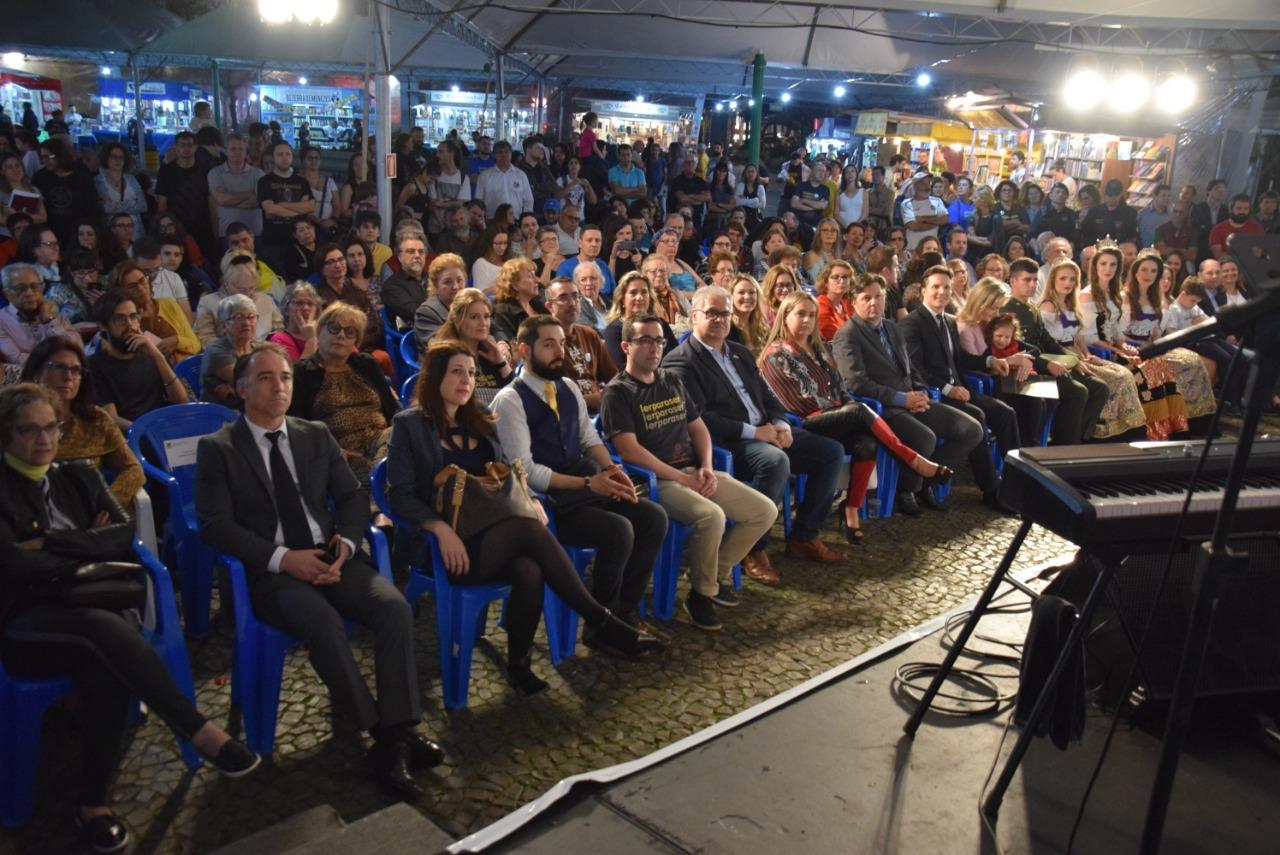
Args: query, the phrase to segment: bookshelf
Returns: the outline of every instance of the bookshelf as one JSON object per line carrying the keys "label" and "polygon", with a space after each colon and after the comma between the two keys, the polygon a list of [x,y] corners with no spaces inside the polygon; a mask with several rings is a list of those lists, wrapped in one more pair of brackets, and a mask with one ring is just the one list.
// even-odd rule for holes
{"label": "bookshelf", "polygon": [[1067,173],[1077,180],[1101,186],[1114,178],[1124,183],[1129,194],[1129,204],[1138,208],[1147,206],[1160,183],[1168,183],[1175,141],[1172,136],[1150,138],[1101,134],[1054,134],[1052,141],[1047,139],[1034,177],[1050,179],[1052,162],[1061,158],[1065,163]]}
{"label": "bookshelf", "polygon": [[992,150],[973,150],[970,155],[970,163],[969,170],[974,179],[975,185],[984,185],[994,188],[1000,181],[1005,170],[1005,157],[1002,153]]}

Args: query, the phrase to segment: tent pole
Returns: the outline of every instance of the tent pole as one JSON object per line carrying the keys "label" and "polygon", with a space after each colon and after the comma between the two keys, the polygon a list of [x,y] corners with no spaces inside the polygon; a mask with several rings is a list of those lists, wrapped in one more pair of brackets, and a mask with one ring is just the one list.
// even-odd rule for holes
{"label": "tent pole", "polygon": [[[390,73],[385,60],[379,60],[379,72],[377,76],[377,100],[376,119],[378,126],[376,137],[378,153],[377,178],[377,195],[384,236],[390,236],[393,225],[392,220],[393,207],[391,178],[388,172],[388,161],[394,156],[391,138],[391,96]],[[389,44],[390,37],[386,12],[381,4],[375,4],[379,44]]]}
{"label": "tent pole", "polygon": [[146,132],[141,101],[141,81],[137,58],[136,55],[131,57],[130,65],[135,101],[136,139],[138,150],[138,160],[140,168],[146,170],[146,150],[145,146]]}
{"label": "tent pole", "polygon": [[215,58],[210,61],[211,68],[213,111],[214,125],[220,129],[222,126],[222,108],[219,63]]}
{"label": "tent pole", "polygon": [[507,97],[504,74],[505,70],[505,55],[497,52],[495,59],[495,141],[506,140],[506,103]]}
{"label": "tent pole", "polygon": [[[358,149],[362,156],[361,160],[362,166],[359,179],[363,182],[368,180],[370,167],[368,154],[370,129],[371,69],[370,59],[367,57],[365,62],[364,81],[362,96],[362,104],[363,114],[361,139],[356,142]],[[377,28],[375,23],[373,30],[373,49],[376,54],[377,48]]]}
{"label": "tent pole", "polygon": [[751,121],[747,160],[747,164],[759,164],[762,135],[762,120],[764,93],[764,83],[766,60],[763,53],[756,53],[753,64],[753,75]]}

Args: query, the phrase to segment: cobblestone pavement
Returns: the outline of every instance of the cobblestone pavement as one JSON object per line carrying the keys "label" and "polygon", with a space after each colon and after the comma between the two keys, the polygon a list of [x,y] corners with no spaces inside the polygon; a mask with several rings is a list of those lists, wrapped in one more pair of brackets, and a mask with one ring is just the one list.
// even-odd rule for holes
{"label": "cobblestone pavement", "polygon": [[[645,755],[783,691],[936,616],[980,590],[1016,529],[1016,521],[996,516],[982,505],[967,476],[953,492],[948,513],[866,522],[867,546],[844,548],[833,531],[823,538],[850,553],[847,563],[821,566],[783,557],[779,525],[771,555],[785,582],[775,590],[748,582],[738,609],[721,609],[723,632],[702,633],[680,615],[663,627],[673,642],[666,655],[639,663],[619,662],[578,647],[578,655],[553,670],[540,632],[533,665],[550,683],[550,690],[532,699],[517,698],[503,680],[504,633],[495,624],[476,650],[468,709],[446,713],[441,698],[434,610],[426,600],[417,618],[418,659],[424,702],[425,727],[448,751],[447,764],[418,778],[429,794],[417,808],[456,838],[473,832],[539,795],[561,778]],[[243,782],[226,782],[206,768],[187,775],[167,729],[155,720],[147,720],[134,733],[114,789],[114,808],[130,822],[142,853],[199,853],[230,842],[315,805],[331,804],[348,823],[388,805],[391,800],[369,780],[362,747],[366,740],[330,713],[328,696],[301,652],[287,660],[274,759]],[[69,713],[55,709],[45,720],[35,819],[20,831],[0,831],[0,852],[45,853],[77,851],[71,822],[78,764],[78,735]],[[209,638],[189,644],[201,709],[215,721],[229,720],[231,623],[220,615]],[[1036,526],[1019,555],[1020,567],[1058,557],[1072,546]],[[359,633],[352,640],[371,680],[369,636]],[[1280,434],[1280,419],[1268,417],[1262,432]]]}

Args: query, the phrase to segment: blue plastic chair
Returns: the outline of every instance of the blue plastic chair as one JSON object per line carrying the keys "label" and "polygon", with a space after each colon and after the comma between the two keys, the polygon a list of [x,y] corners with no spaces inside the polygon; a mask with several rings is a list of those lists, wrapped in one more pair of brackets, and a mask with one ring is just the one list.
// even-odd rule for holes
{"label": "blue plastic chair", "polygon": [[173,366],[174,373],[186,383],[198,398],[201,394],[201,385],[203,361],[203,354],[197,354],[184,358]]}
{"label": "blue plastic chair", "polygon": [[[995,379],[992,375],[976,372],[965,372],[964,376],[965,382],[971,392],[994,397]],[[984,424],[984,437],[997,475],[1002,475],[1004,466],[1004,452],[1000,449],[995,437],[991,434],[989,426]]]}
{"label": "blue plastic chair", "polygon": [[407,409],[413,406],[413,394],[415,389],[415,385],[419,376],[419,372],[414,372],[405,377],[400,390],[400,397],[402,408]]}
{"label": "blue plastic chair", "polygon": [[405,373],[416,372],[420,370],[420,356],[419,349],[416,337],[410,333],[406,333],[401,340],[400,347],[401,360],[405,366]]}
{"label": "blue plastic chair", "polygon": [[170,443],[186,440],[194,442],[238,418],[235,412],[218,404],[206,403],[189,403],[158,408],[139,417],[130,428],[128,440],[131,450],[141,463],[149,480],[156,482],[168,492],[169,515],[163,538],[163,556],[178,576],[187,631],[197,638],[208,633],[213,580],[213,553],[200,538],[194,503],[195,454],[184,455],[175,466],[169,456],[178,449]]}
{"label": "blue plastic chair", "polygon": [[[436,537],[420,530],[414,536],[424,538],[430,552],[430,572],[415,566],[410,567],[406,599],[414,606],[422,595],[433,591],[435,595],[441,664],[441,680],[446,709],[466,708],[467,703],[471,663],[475,641],[485,633],[489,605],[496,600],[506,600],[511,594],[510,586],[498,584],[466,586],[452,584],[439,552]],[[372,496],[379,509],[393,521],[399,529],[412,532],[412,527],[391,509],[386,490],[386,460],[374,467],[371,479]]]}
{"label": "blue plastic chair", "polygon": [[[230,586],[235,625],[233,652],[232,703],[240,707],[243,721],[246,745],[263,757],[269,757],[273,751],[278,708],[285,656],[299,641],[286,632],[258,620],[253,611],[245,568],[240,560],[224,553],[213,552],[214,561],[226,569]],[[380,531],[371,525],[367,530],[375,565],[381,575],[391,581],[388,549]],[[347,632],[353,632],[356,625],[346,620]]]}
{"label": "blue plastic chair", "polygon": [[412,338],[413,331],[402,332],[397,329],[396,319],[390,317],[385,306],[380,311],[384,334],[384,346],[391,358],[395,375],[398,380],[407,377],[410,371],[403,361],[402,351],[403,341],[406,336]]}
{"label": "blue plastic chair", "polygon": [[[43,717],[50,705],[75,690],[75,682],[71,677],[21,678],[8,675],[0,663],[0,824],[12,828],[26,823],[32,815],[34,804],[34,789]],[[141,564],[146,568],[152,581],[155,618],[155,627],[143,633],[161,658],[178,689],[188,698],[195,699],[193,679],[177,613],[169,571],[138,541],[134,542],[134,548]],[[199,767],[203,762],[193,746],[186,740],[178,739],[181,756],[189,768]]]}

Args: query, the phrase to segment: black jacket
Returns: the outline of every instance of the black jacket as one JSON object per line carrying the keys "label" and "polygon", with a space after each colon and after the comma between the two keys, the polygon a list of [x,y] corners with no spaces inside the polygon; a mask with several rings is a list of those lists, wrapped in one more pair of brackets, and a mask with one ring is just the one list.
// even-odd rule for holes
{"label": "black jacket", "polygon": [[399,322],[400,328],[412,328],[414,321],[414,314],[418,307],[426,299],[425,286],[425,279],[415,279],[402,273],[398,273],[388,278],[383,284],[380,291],[382,302],[392,322]]}
{"label": "black jacket", "polygon": [[[433,480],[444,464],[439,432],[431,418],[418,406],[398,413],[392,423],[392,430],[386,463],[388,500],[394,513],[405,520],[417,532],[425,522],[441,519],[434,506],[436,489]],[[495,460],[504,461],[504,456],[495,434],[482,437],[492,445]]]}
{"label": "black jacket", "polygon": [[[493,304],[492,331],[495,338],[499,340],[511,342],[515,340],[519,324],[529,316],[517,301],[498,300]],[[536,314],[547,314],[547,308],[541,297],[536,297],[530,302]]]}
{"label": "black jacket", "polygon": [[[127,514],[112,496],[95,467],[84,461],[54,463],[48,474],[51,498],[54,505],[76,525],[70,530],[49,530],[50,523],[41,485],[28,479],[0,460],[0,579],[0,626],[4,623],[13,608],[46,599],[56,592],[56,582],[86,563],[107,560],[136,561],[133,551],[134,527]],[[17,543],[42,537],[45,545],[39,551],[20,548]],[[105,510],[111,521],[108,525],[93,529],[88,528],[97,514]]]}
{"label": "black jacket", "polygon": [[[665,356],[662,366],[675,372],[680,378],[707,426],[714,442],[721,444],[736,443],[742,440],[742,425],[748,422],[748,411],[731,382],[706,346],[691,334],[685,341]],[[729,341],[726,345],[747,393],[767,423],[785,422],[786,410],[761,377],[753,356],[745,346]]]}
{"label": "black jacket", "polygon": [[[278,520],[269,472],[244,417],[199,440],[196,469],[195,502],[202,540],[216,550],[242,559],[251,581],[264,574],[277,547],[274,538]],[[342,456],[336,441],[324,424],[289,417],[286,421],[302,502],[319,527],[326,541],[334,532],[353,543],[358,554],[369,513],[369,497]]]}
{"label": "black jacket", "polygon": [[[314,354],[295,363],[293,395],[288,414],[301,419],[314,420],[313,405],[325,378],[325,370],[318,356]],[[385,376],[374,358],[366,353],[354,352],[348,359],[348,363],[354,372],[378,394],[382,414],[389,423],[400,409]]]}
{"label": "black jacket", "polygon": [[928,308],[921,306],[902,319],[899,324],[905,338],[912,363],[918,366],[921,375],[927,384],[941,388],[947,384],[964,386],[964,372],[969,371],[981,372],[987,369],[985,357],[972,355],[961,346],[955,320],[952,316],[943,315],[952,347],[949,355],[933,315]]}

